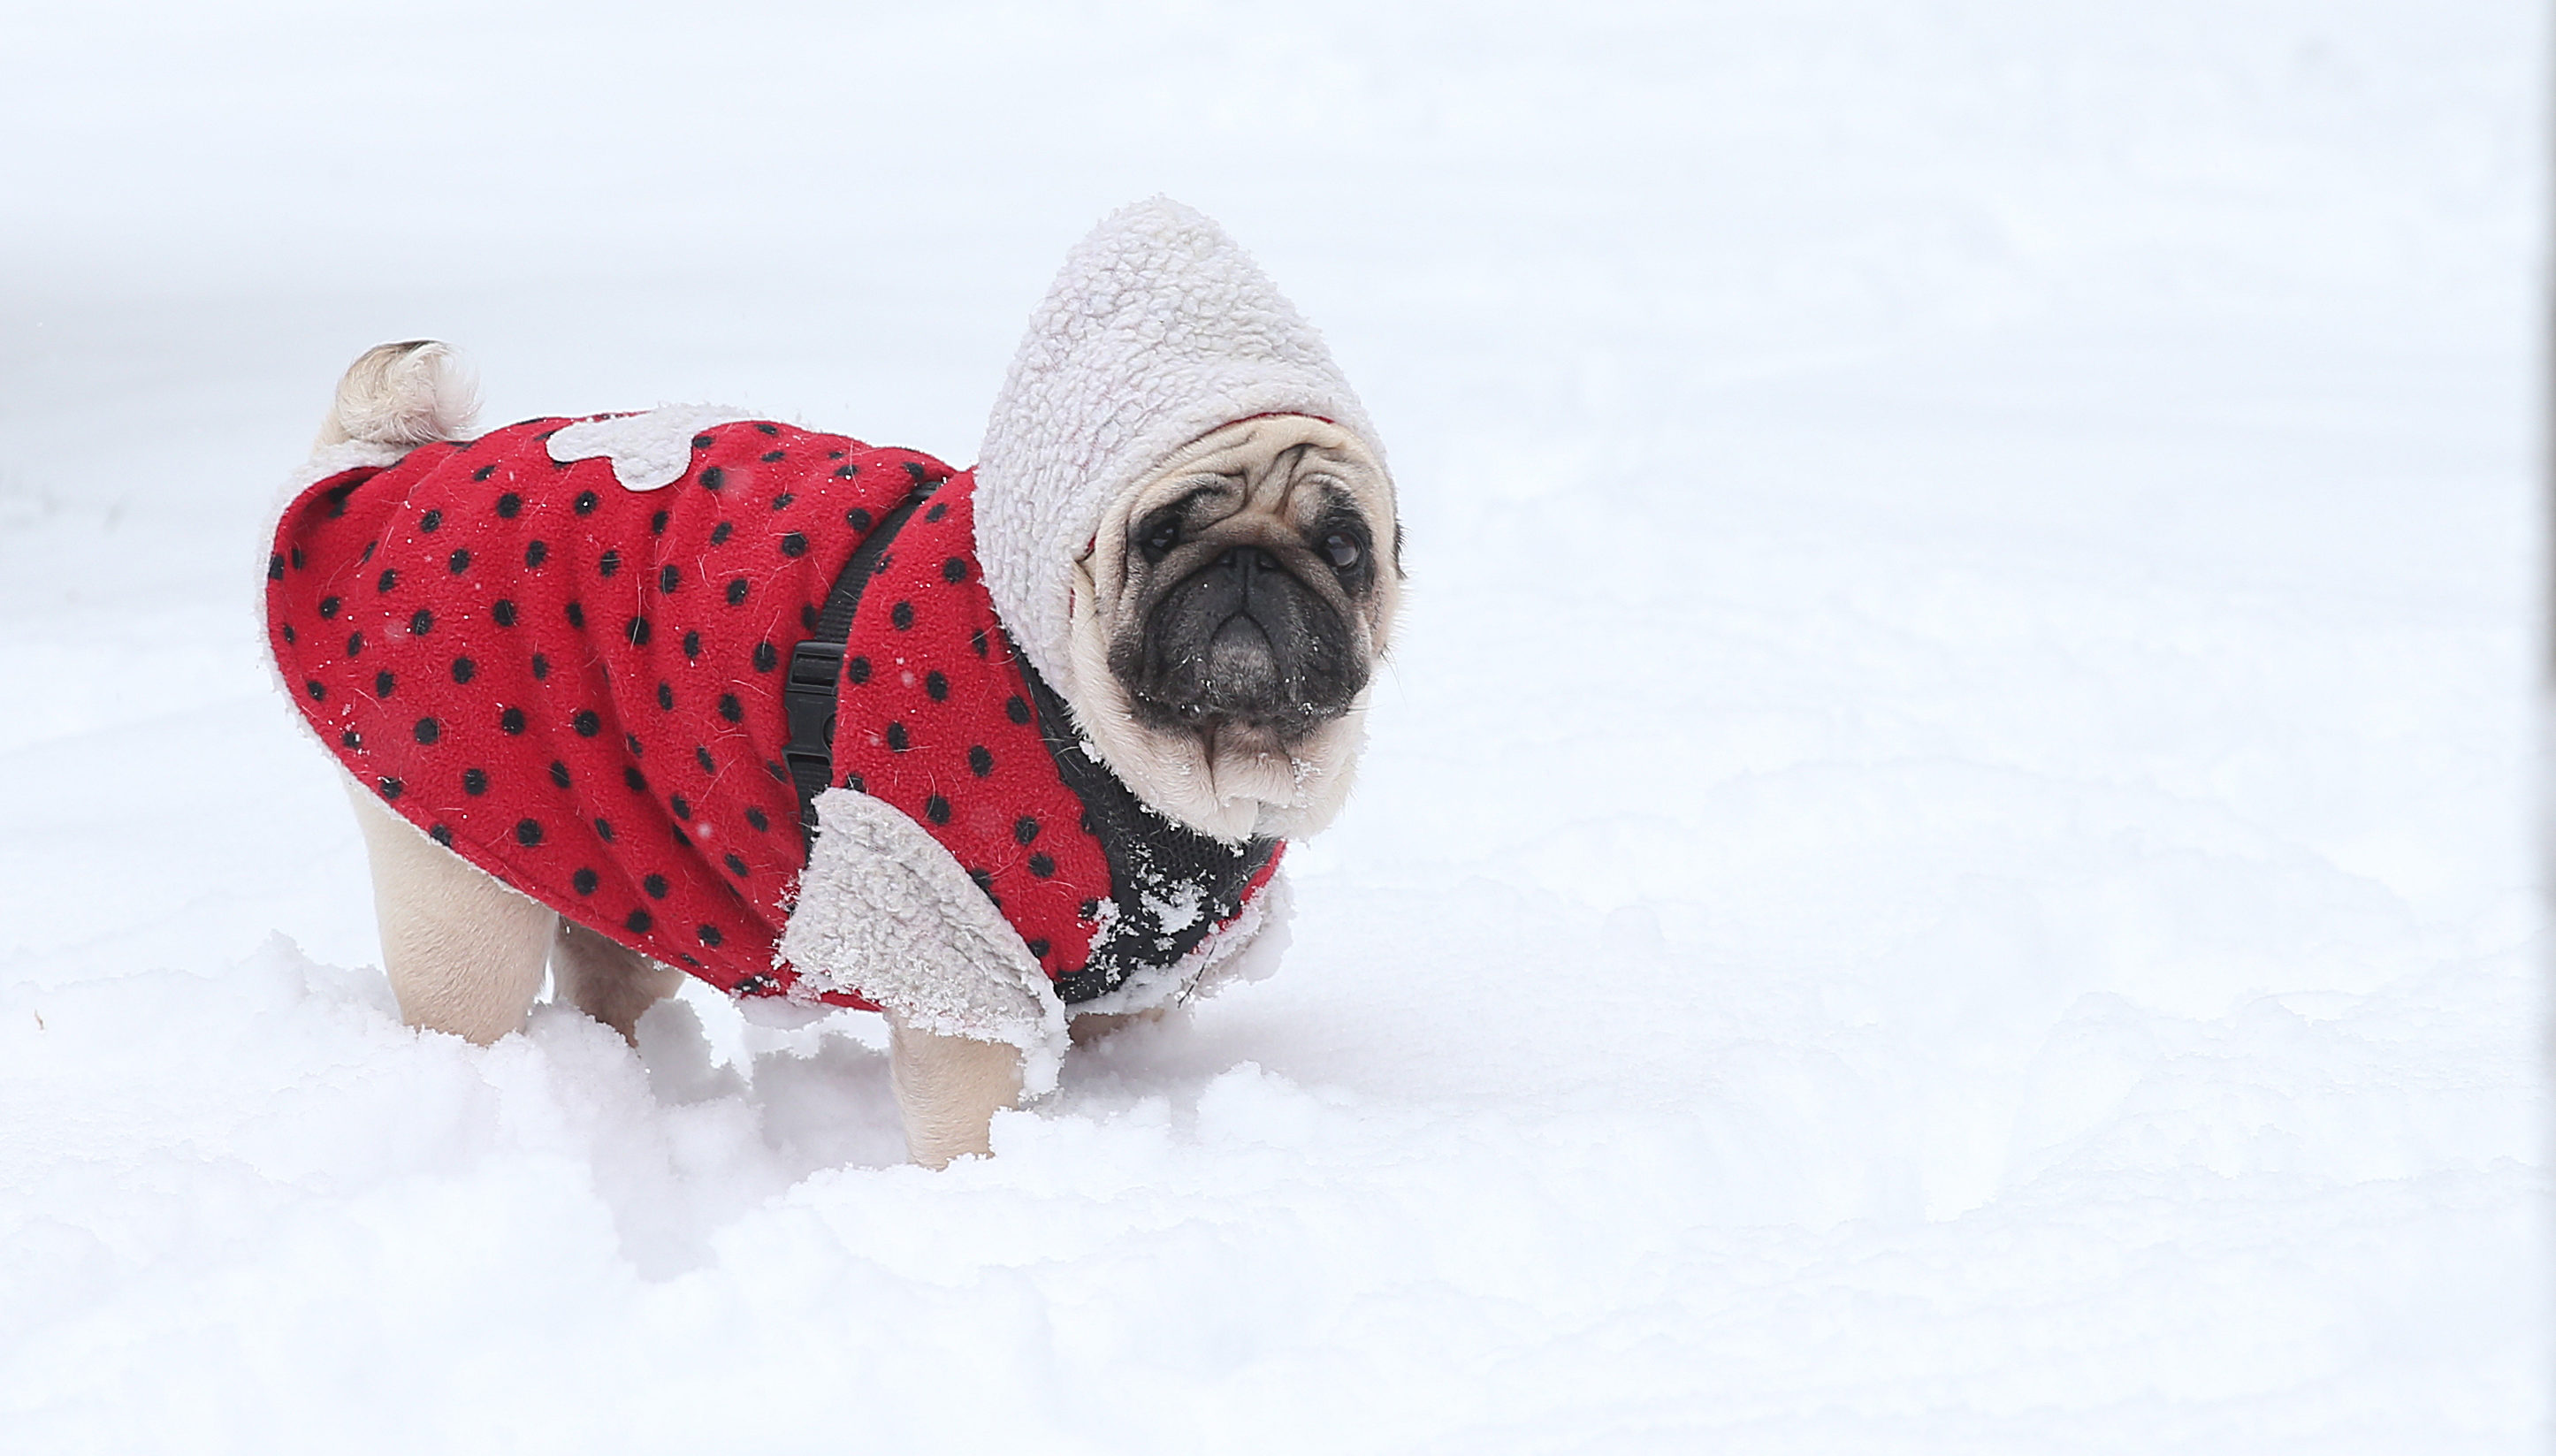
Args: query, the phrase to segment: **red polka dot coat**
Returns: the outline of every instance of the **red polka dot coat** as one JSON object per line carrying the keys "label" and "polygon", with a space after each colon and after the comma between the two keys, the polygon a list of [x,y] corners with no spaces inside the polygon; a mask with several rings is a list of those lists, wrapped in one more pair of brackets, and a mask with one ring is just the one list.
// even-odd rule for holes
{"label": "red polka dot coat", "polygon": [[[783,765],[788,733],[781,686],[794,645],[811,636],[836,577],[866,538],[919,495],[861,590],[837,686],[831,781],[890,803],[940,842],[1000,910],[1068,1004],[1107,994],[1139,968],[1171,965],[1239,913],[1276,867],[1276,841],[1226,847],[1153,813],[1081,748],[1068,713],[1012,646],[984,590],[975,555],[971,477],[923,454],[762,421],[713,425],[693,437],[690,465],[667,489],[626,489],[608,458],[555,461],[545,442],[573,420],[532,421],[319,480],[286,509],[266,583],[271,651],[304,717],[349,772],[410,822],[493,877],[579,923],[739,996],[790,995],[798,975],[775,951],[806,855],[797,790]],[[855,991],[803,997],[871,1008]]]}

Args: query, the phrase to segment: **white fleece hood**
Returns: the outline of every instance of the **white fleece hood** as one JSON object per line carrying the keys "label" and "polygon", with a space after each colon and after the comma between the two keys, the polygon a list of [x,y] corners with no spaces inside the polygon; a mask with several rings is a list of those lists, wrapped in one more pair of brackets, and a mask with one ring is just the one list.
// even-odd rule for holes
{"label": "white fleece hood", "polygon": [[1079,691],[1070,647],[1074,563],[1084,555],[1110,500],[1152,475],[1174,451],[1223,425],[1266,414],[1304,414],[1328,420],[1357,436],[1381,464],[1382,446],[1362,407],[1317,332],[1214,220],[1159,195],[1108,216],[1071,252],[1030,323],[994,407],[975,470],[976,543],[986,585],[1003,620],[1038,672],[1071,700]]}

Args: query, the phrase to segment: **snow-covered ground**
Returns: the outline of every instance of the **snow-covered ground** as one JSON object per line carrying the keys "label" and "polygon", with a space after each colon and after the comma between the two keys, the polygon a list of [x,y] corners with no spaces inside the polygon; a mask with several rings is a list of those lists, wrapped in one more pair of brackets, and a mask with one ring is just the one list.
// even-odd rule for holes
{"label": "snow-covered ground", "polygon": [[[70,1451],[2525,1452],[2550,1437],[2548,1184],[2531,767],[2541,521],[2531,475],[2542,26],[2519,0],[1730,0],[1730,4],[352,6],[0,4],[0,1450]],[[424,333],[462,343],[484,371],[491,420],[711,398],[966,460],[1016,333],[1065,247],[1108,207],[1163,189],[1220,216],[1329,332],[1393,448],[1410,531],[1411,608],[1356,803],[1294,856],[1300,908],[1284,971],[1072,1064],[1060,1095],[997,1123],[998,1156],[934,1175],[901,1165],[874,1023],[763,1032],[701,995],[654,1013],[637,1053],[568,1013],[485,1050],[400,1027],[381,980],[353,823],[257,663],[254,525],[357,349]]]}

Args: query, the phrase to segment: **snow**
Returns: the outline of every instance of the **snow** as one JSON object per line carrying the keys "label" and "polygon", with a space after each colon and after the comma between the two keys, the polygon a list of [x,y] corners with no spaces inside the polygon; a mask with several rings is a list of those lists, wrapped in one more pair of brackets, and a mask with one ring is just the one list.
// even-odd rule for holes
{"label": "snow", "polygon": [[[2541,524],[2532,471],[2543,23],[2517,0],[2027,4],[2019,0],[1731,0],[1731,4],[922,7],[489,5],[387,9],[252,0],[10,10],[0,179],[0,1443],[12,1451],[278,1449],[1862,1452],[2521,1452],[2550,1436],[2543,925],[2531,846]],[[873,1019],[766,1028],[695,993],[650,1015],[637,1051],[570,1013],[484,1050],[400,1027],[381,981],[354,825],[257,659],[255,522],[362,346],[431,334],[470,352],[497,420],[713,399],[967,460],[1020,325],[1070,242],[1111,206],[1162,189],[1217,215],[1326,330],[1390,445],[1410,535],[1408,612],[1349,811],[1288,857],[1298,901],[1282,970],[1079,1055],[1055,1098],[997,1122],[997,1156],[935,1174],[903,1166]]]}

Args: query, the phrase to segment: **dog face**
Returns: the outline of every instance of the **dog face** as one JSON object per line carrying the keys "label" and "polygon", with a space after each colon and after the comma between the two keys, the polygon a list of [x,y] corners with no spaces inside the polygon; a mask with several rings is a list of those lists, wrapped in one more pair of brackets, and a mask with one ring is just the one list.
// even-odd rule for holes
{"label": "dog face", "polygon": [[1218,837],[1310,832],[1329,820],[1345,792],[1369,682],[1385,644],[1399,596],[1399,534],[1389,478],[1368,450],[1345,430],[1307,416],[1275,416],[1230,424],[1195,441],[1110,505],[1078,575],[1074,646],[1080,681],[1075,706],[1106,759],[1154,805]]}

